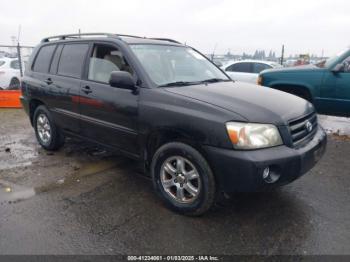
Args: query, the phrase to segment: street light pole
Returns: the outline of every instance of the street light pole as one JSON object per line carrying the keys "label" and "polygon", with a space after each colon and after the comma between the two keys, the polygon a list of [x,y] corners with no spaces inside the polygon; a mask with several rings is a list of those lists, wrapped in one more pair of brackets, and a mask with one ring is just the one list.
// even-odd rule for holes
{"label": "street light pole", "polygon": [[283,65],[284,55],[284,43],[282,46],[282,50],[280,64]]}

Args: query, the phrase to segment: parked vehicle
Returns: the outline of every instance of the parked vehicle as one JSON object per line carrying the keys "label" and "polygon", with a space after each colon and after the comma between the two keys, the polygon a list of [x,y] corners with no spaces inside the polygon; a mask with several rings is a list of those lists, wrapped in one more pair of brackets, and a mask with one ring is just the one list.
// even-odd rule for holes
{"label": "parked vehicle", "polygon": [[230,62],[225,65],[221,67],[233,80],[245,82],[252,83],[256,84],[260,72],[267,69],[278,68],[282,66],[275,62],[255,60],[244,60],[242,61],[238,61]]}
{"label": "parked vehicle", "polygon": [[16,59],[3,57],[4,58],[0,58],[0,89],[6,89],[10,90],[19,89],[20,87],[20,76],[19,61],[16,57]]}
{"label": "parked vehicle", "polygon": [[315,65],[310,65],[274,70],[268,70],[261,73],[259,79],[259,84],[290,93],[301,97],[313,103],[319,113],[342,116],[350,116],[350,50],[346,50],[325,61],[323,61]]}
{"label": "parked vehicle", "polygon": [[323,154],[326,146],[326,135],[319,124],[312,104],[295,96],[254,85],[234,82],[203,55],[196,50],[172,40],[117,35],[81,34],[45,38],[34,51],[22,82],[22,104],[30,118],[38,141],[42,147],[48,150],[57,150],[63,145],[65,136],[73,136],[94,142],[143,162],[146,173],[152,177],[155,190],[168,206],[178,212],[191,215],[200,215],[207,211],[222,192],[254,191],[286,184],[296,179],[313,167]]}

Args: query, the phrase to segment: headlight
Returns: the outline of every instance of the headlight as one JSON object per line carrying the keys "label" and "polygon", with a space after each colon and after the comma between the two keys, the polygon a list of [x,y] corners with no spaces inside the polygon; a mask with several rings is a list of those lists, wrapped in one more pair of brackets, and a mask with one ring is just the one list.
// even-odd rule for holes
{"label": "headlight", "polygon": [[257,85],[263,85],[263,77],[260,75],[259,74],[257,81]]}
{"label": "headlight", "polygon": [[242,123],[238,122],[227,122],[226,126],[229,137],[235,149],[255,149],[271,147],[283,144],[280,134],[276,126],[269,124]]}

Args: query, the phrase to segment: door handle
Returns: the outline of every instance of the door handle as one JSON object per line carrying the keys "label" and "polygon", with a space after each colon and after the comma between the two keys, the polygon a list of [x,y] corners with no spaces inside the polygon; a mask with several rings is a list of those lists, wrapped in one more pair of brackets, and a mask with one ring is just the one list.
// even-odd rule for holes
{"label": "door handle", "polygon": [[92,93],[92,91],[90,87],[88,86],[86,86],[82,88],[82,91],[86,94]]}
{"label": "door handle", "polygon": [[51,85],[53,82],[51,78],[49,78],[44,81],[47,85]]}

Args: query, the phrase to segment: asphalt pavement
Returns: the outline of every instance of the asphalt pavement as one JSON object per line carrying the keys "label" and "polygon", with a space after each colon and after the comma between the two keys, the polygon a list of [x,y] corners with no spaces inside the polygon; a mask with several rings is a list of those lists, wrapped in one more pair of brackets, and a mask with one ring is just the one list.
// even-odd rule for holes
{"label": "asphalt pavement", "polygon": [[176,254],[211,254],[222,255],[239,254],[244,255],[258,254],[263,255],[298,254],[302,255],[319,254],[350,254],[350,139],[346,135],[347,124],[343,130],[329,135],[328,148],[323,158],[314,169],[296,181],[273,192],[244,194],[237,194],[202,217],[195,218],[178,215],[166,209],[154,193],[151,182],[142,172],[135,161],[113,154],[95,146],[84,142],[69,140],[59,152],[49,153],[40,148],[35,140],[34,133],[26,116],[22,110],[3,110],[0,114],[0,254]]}

